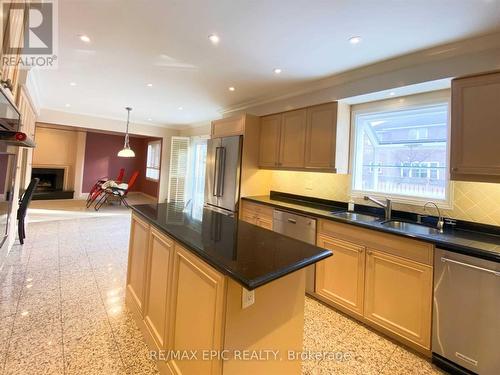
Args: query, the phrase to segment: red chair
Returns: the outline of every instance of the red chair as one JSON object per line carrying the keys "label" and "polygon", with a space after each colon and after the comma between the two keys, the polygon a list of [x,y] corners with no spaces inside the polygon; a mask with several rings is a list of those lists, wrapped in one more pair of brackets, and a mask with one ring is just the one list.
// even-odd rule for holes
{"label": "red chair", "polygon": [[[102,189],[102,185],[106,182],[110,180],[108,177],[102,177],[97,181],[91,189],[88,195],[86,203],[86,207],[89,208],[98,197],[102,194],[103,194],[104,189]],[[125,168],[121,168],[117,177],[114,181],[118,184],[120,184],[123,180],[124,175],[125,171]]]}
{"label": "red chair", "polygon": [[131,188],[134,186],[139,174],[139,171],[135,171],[130,178],[128,183],[121,187],[120,186],[114,187],[109,187],[104,189],[102,197],[98,201],[95,205],[95,210],[97,211],[101,208],[103,204],[107,203],[110,198],[115,198],[119,200],[121,206],[122,202],[126,207],[130,207],[129,206],[126,200],[127,195]]}

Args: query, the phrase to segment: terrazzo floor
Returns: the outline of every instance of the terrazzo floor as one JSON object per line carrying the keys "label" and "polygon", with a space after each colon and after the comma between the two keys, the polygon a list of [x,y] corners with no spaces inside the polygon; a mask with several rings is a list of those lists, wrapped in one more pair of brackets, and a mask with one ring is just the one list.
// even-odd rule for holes
{"label": "terrazzo floor", "polygon": [[[42,220],[29,224],[25,246],[16,245],[7,257],[0,271],[0,374],[157,374],[155,364],[148,359],[148,351],[140,332],[124,306],[124,289],[126,273],[130,213],[121,207],[114,215],[72,217],[65,220]],[[387,339],[312,299],[306,297],[305,332],[304,346],[306,351],[326,351],[347,354],[346,360],[308,360],[303,362],[303,374],[434,374],[441,373],[425,360]]]}

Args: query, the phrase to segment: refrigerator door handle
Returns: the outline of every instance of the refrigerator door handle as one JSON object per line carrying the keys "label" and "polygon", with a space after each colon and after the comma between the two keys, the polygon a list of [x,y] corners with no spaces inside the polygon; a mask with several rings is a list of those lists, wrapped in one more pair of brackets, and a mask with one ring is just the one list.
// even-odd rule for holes
{"label": "refrigerator door handle", "polygon": [[219,168],[218,177],[219,183],[217,189],[217,193],[219,197],[222,197],[224,193],[224,186],[225,170],[226,152],[226,148],[224,147],[220,147],[219,164]]}
{"label": "refrigerator door handle", "polygon": [[220,147],[216,147],[215,152],[215,159],[213,183],[213,191],[212,196],[217,197],[218,195],[218,185],[220,168],[219,167],[220,160],[219,159],[219,151]]}

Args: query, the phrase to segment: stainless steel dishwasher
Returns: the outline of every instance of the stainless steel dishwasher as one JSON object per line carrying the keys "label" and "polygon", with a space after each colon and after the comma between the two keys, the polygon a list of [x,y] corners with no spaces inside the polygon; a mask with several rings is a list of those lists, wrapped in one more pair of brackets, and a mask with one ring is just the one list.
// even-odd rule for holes
{"label": "stainless steel dishwasher", "polygon": [[[273,230],[281,234],[315,245],[316,243],[316,220],[305,216],[292,213],[275,209],[273,216]],[[309,293],[314,293],[315,283],[315,265],[311,265],[306,268],[306,291]]]}
{"label": "stainless steel dishwasher", "polygon": [[485,260],[439,249],[436,249],[434,263],[434,296],[432,349],[433,353],[433,361],[454,373],[462,370],[453,366],[456,364],[477,374],[500,374],[500,358],[498,354],[498,341],[500,337],[500,263]]}

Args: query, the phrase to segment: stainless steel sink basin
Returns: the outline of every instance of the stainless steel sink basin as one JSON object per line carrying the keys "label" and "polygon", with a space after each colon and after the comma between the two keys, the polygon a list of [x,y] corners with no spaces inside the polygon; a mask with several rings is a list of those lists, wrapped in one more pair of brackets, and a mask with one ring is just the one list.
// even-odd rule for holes
{"label": "stainless steel sink basin", "polygon": [[395,220],[390,220],[380,223],[386,227],[401,230],[407,232],[419,234],[438,234],[440,233],[438,229],[434,228],[421,224],[407,222],[403,221]]}
{"label": "stainless steel sink basin", "polygon": [[363,214],[345,211],[341,211],[337,212],[332,213],[334,216],[342,218],[356,221],[373,222],[378,220],[382,220],[379,217]]}

